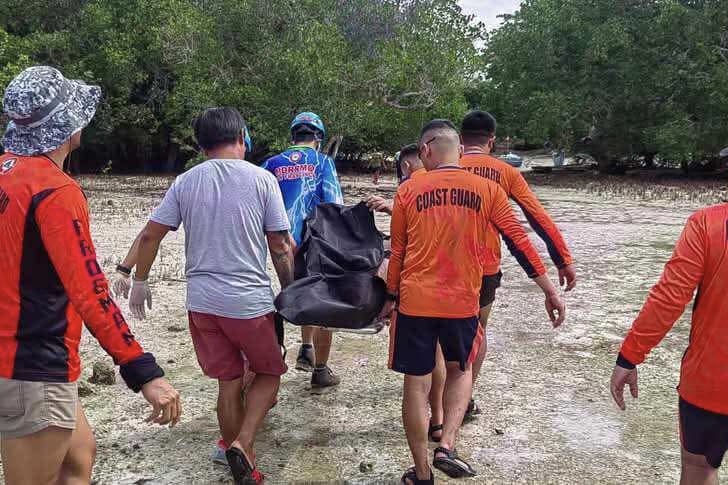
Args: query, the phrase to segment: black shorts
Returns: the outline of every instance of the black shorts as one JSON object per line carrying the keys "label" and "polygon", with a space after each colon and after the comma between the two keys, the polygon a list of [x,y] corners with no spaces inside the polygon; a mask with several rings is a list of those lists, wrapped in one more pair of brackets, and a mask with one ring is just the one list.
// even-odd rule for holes
{"label": "black shorts", "polygon": [[681,398],[679,404],[680,426],[680,435],[683,448],[690,453],[704,456],[709,464],[715,468],[719,468],[725,454],[728,449],[728,415],[714,413],[700,408],[689,403]]}
{"label": "black shorts", "polygon": [[487,275],[483,277],[482,282],[479,301],[480,303],[480,309],[492,304],[495,300],[496,290],[501,286],[502,272],[491,275]]}
{"label": "black shorts", "polygon": [[431,373],[435,367],[436,353],[436,347],[439,340],[446,362],[459,362],[461,370],[465,371],[467,364],[473,364],[483,338],[483,331],[476,316],[465,318],[444,318],[414,317],[399,313],[392,319],[390,330],[390,352],[389,367],[394,371],[410,375],[423,376]]}

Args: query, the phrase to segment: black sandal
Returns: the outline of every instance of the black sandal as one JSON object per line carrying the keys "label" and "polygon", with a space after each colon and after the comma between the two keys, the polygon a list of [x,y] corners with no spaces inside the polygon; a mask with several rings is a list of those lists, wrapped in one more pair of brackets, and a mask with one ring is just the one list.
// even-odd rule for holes
{"label": "black sandal", "polygon": [[435,443],[439,443],[441,440],[441,436],[439,437],[434,436],[434,433],[439,431],[443,431],[443,426],[442,424],[436,425],[431,424],[431,421],[428,432],[428,435],[429,441]]}
{"label": "black sandal", "polygon": [[412,485],[434,485],[434,475],[431,468],[430,471],[430,478],[425,480],[418,479],[416,475],[416,468],[413,466],[405,472],[401,479],[401,485],[410,485],[406,480],[410,480],[411,484]]}
{"label": "black sandal", "polygon": [[254,465],[250,463],[248,458],[243,451],[235,447],[229,447],[225,454],[234,480],[235,485],[255,485],[262,482],[263,478],[261,474],[257,472]]}
{"label": "black sandal", "polygon": [[[447,475],[452,478],[456,478],[473,477],[477,475],[474,469],[467,463],[458,456],[455,449],[451,450],[441,447],[439,447],[434,450],[434,455],[433,466]],[[446,457],[438,457],[437,454],[444,454]]]}

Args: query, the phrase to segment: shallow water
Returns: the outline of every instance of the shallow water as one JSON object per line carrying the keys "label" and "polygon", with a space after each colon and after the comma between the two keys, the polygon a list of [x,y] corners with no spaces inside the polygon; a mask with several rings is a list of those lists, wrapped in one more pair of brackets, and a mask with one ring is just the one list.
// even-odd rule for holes
{"label": "shallow water", "polygon": [[[481,474],[470,483],[676,483],[680,472],[676,417],[678,364],[688,338],[688,320],[682,319],[641,368],[640,400],[628,400],[628,412],[620,412],[610,401],[608,381],[622,337],[636,315],[650,286],[655,282],[692,207],[680,207],[677,203],[639,202],[622,196],[600,195],[573,190],[534,187],[562,229],[577,261],[580,286],[567,296],[569,311],[566,326],[554,332],[548,323],[540,293],[522,273],[511,256],[504,252],[504,280],[488,328],[489,355],[475,395],[484,412],[479,420],[462,428],[458,450]],[[259,465],[270,483],[395,483],[410,462],[400,418],[401,377],[386,369],[387,337],[385,332],[375,336],[336,334],[331,364],[344,380],[339,389],[318,396],[311,393],[307,375],[291,370],[284,378],[279,403],[267,419],[258,444]],[[168,235],[153,271],[154,307],[148,320],[131,323],[136,335],[164,366],[171,380],[183,394],[186,415],[179,426],[171,430],[143,424],[147,410],[142,400],[119,384],[111,387],[93,386],[94,394],[82,400],[100,445],[94,477],[98,484],[133,484],[230,483],[227,470],[208,461],[218,434],[215,413],[216,384],[200,373],[188,334],[184,307],[183,234]],[[90,198],[93,232],[99,256],[108,272],[120,260],[171,180],[158,178],[84,178],[82,182]],[[374,187],[367,178],[344,177],[346,200],[352,203],[371,193],[391,195],[395,189],[391,180]],[[95,360],[107,358],[86,333],[82,348],[86,379]],[[291,326],[287,336],[289,366],[296,359],[298,331]],[[387,217],[376,216],[381,228],[387,232]],[[544,245],[539,242],[540,253],[547,258]],[[454,483],[439,475],[438,483]]]}

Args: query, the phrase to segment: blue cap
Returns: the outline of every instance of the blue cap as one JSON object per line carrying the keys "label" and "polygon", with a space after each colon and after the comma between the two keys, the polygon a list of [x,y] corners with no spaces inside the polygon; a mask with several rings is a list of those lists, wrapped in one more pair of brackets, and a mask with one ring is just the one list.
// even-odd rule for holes
{"label": "blue cap", "polygon": [[316,114],[312,112],[302,112],[295,117],[291,124],[290,129],[292,133],[296,127],[302,126],[308,126],[312,128],[321,132],[324,138],[326,134],[325,126],[321,118]]}

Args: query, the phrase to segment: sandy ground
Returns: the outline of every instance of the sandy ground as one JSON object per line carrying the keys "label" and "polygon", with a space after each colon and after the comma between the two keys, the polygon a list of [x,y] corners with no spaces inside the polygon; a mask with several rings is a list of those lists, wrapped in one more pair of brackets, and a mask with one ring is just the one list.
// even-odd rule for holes
{"label": "sandy ground", "polygon": [[[689,213],[700,205],[689,195],[660,200],[660,189],[647,198],[624,192],[534,187],[563,230],[577,260],[580,279],[578,289],[568,295],[569,315],[564,328],[554,332],[547,322],[541,296],[508,255],[504,257],[504,281],[488,328],[489,356],[475,396],[485,412],[477,422],[463,427],[458,448],[481,474],[469,483],[636,483],[676,483],[680,473],[676,414],[679,361],[688,339],[688,321],[683,318],[641,369],[641,398],[622,413],[611,403],[607,384],[621,338],[638,311],[648,289],[657,278]],[[336,333],[331,365],[344,379],[339,389],[317,396],[310,391],[309,376],[291,369],[284,377],[278,406],[270,413],[258,442],[259,465],[271,484],[297,483],[394,484],[410,462],[400,418],[401,376],[386,370],[388,337],[384,331],[375,337]],[[97,435],[99,451],[93,479],[99,484],[181,484],[230,483],[227,468],[214,465],[208,459],[218,435],[215,413],[216,383],[201,375],[188,333],[184,302],[183,233],[171,234],[165,241],[151,277],[155,305],[148,320],[131,324],[138,338],[156,356],[184,397],[185,419],[174,430],[144,424],[147,409],[142,398],[125,389],[119,378],[115,386],[92,386],[94,394],[81,400]],[[90,199],[93,232],[100,261],[109,273],[124,254],[170,182],[169,178],[89,177],[80,179]],[[343,183],[348,202],[355,202],[368,193],[392,194],[395,186],[389,181],[373,187],[368,179],[345,177]],[[89,377],[93,361],[108,359],[87,333],[83,341],[84,381]],[[288,327],[289,366],[293,363],[298,345],[298,330]],[[386,218],[377,218],[382,228],[388,230]],[[440,474],[437,483],[453,483]]]}

